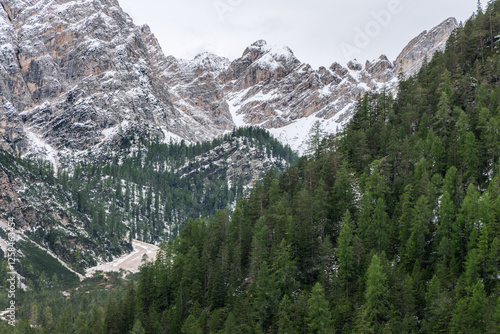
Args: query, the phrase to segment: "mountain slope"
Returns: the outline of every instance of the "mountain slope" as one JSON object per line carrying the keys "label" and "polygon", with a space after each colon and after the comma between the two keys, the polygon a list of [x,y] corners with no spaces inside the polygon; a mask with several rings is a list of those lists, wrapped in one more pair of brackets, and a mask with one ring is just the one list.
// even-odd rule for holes
{"label": "mountain slope", "polygon": [[115,0],[64,1],[46,0],[29,1],[0,0],[0,37],[2,44],[0,51],[0,127],[2,146],[23,154],[42,156],[60,165],[72,164],[88,150],[98,155],[119,147],[121,138],[130,130],[154,136],[168,143],[171,137],[193,142],[211,139],[238,126],[257,125],[268,129],[284,143],[304,153],[304,135],[318,118],[327,132],[335,132],[351,116],[354,101],[369,90],[395,89],[399,71],[412,75],[425,57],[431,58],[433,53],[442,48],[451,30],[457,26],[455,19],[450,19],[414,40],[393,63],[383,56],[376,61],[362,65],[352,60],[346,69],[337,63],[316,70],[298,60],[289,48],[269,46],[263,41],[258,41],[247,48],[241,57],[232,61],[211,54],[202,54],[189,61],[165,56],[148,26],[136,26]]}
{"label": "mountain slope", "polygon": [[424,32],[409,43],[393,63],[384,55],[372,62],[367,61],[364,66],[356,61],[349,62],[346,68],[335,62],[329,68],[321,67],[317,70],[297,59],[289,48],[268,45],[265,41],[258,41],[246,48],[241,57],[232,61],[210,54],[201,54],[190,61],[169,57],[164,76],[173,93],[173,102],[177,107],[195,113],[206,112],[226,114],[229,110],[235,126],[256,125],[269,129],[278,139],[302,153],[306,150],[305,139],[307,134],[316,120],[320,121],[325,131],[332,134],[338,131],[352,115],[354,103],[367,92],[385,89],[395,93],[398,83],[398,76],[401,72],[404,78],[417,73],[426,57],[429,61],[435,52],[444,50],[446,41],[451,33],[458,25],[456,19],[450,18],[428,32]]}
{"label": "mountain slope", "polygon": [[[166,144],[160,143],[157,139],[148,140],[137,134],[128,134],[126,142],[122,143],[123,149],[115,154],[112,159],[95,160],[90,164],[86,162],[75,164],[72,170],[59,169],[56,173],[50,163],[42,160],[21,159],[0,148],[0,245],[6,245],[8,229],[6,221],[12,217],[16,224],[16,234],[23,246],[19,248],[21,260],[16,267],[24,277],[38,285],[37,275],[43,274],[45,282],[51,282],[55,273],[62,282],[77,279],[44,253],[49,252],[78,272],[131,250],[130,241],[135,238],[152,243],[166,242],[176,236],[188,218],[195,217],[209,218],[219,209],[231,209],[238,198],[244,196],[257,180],[270,170],[284,171],[298,159],[290,148],[283,146],[261,128],[241,128],[209,142],[187,145],[183,142]],[[30,257],[44,260],[29,270]],[[30,241],[35,242],[41,249],[31,246]]]}
{"label": "mountain slope", "polygon": [[[34,133],[46,146],[64,155],[91,148],[96,148],[102,143],[114,140],[119,133],[136,128],[167,140],[174,135],[194,141],[215,137],[223,131],[231,129],[231,120],[221,121],[207,117],[196,118],[174,108],[170,99],[168,86],[157,75],[165,59],[159,45],[147,26],[136,27],[129,16],[122,11],[116,0],[68,1],[62,3],[52,0],[24,1],[2,0],[0,11],[0,27],[2,42],[0,57],[1,68],[0,79],[3,99],[1,119],[7,141],[23,154],[30,151],[36,152],[30,133]],[[110,137],[111,129],[117,129]]]}

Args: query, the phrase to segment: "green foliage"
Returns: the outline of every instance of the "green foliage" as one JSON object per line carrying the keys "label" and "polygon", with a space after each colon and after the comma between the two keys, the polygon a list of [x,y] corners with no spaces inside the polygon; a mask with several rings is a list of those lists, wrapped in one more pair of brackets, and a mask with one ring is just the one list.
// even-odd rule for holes
{"label": "green foliage", "polygon": [[381,332],[383,325],[388,319],[389,313],[389,307],[387,299],[387,277],[382,264],[382,259],[375,254],[373,257],[366,274],[366,282],[365,303],[361,309],[361,317],[360,328],[366,329],[370,332]]}
{"label": "green foliage", "polygon": [[[449,39],[446,51],[438,54],[415,76],[401,83],[395,101],[386,92],[365,95],[358,104],[356,114],[341,134],[316,141],[311,156],[302,158],[286,172],[278,175],[271,172],[251,192],[239,200],[232,216],[224,209],[205,219],[188,219],[176,238],[164,245],[155,263],[145,264],[139,273],[135,299],[122,292],[101,311],[105,333],[129,331],[141,323],[146,333],[334,333],[495,333],[499,331],[500,215],[500,148],[499,135],[500,90],[497,83],[500,58],[492,31],[500,31],[500,3],[495,0],[481,13],[456,30]],[[112,164],[104,168],[111,179],[139,169],[139,162],[125,161],[128,171]],[[147,193],[137,196],[145,203],[144,210],[155,207],[156,196]],[[178,145],[175,157],[181,161],[192,154],[186,146]],[[69,318],[58,311],[54,322],[67,324]],[[138,161],[150,163],[162,161],[149,156]],[[72,319],[78,319],[80,309],[71,311]],[[162,190],[151,185],[152,193],[159,191],[163,203]],[[175,201],[183,201],[182,194],[175,193]],[[157,175],[156,181],[173,189]],[[133,320],[124,316],[134,310]],[[105,210],[99,209],[96,214],[97,219]],[[133,299],[137,308],[130,308]]]}
{"label": "green foliage", "polygon": [[308,333],[312,333],[325,334],[334,332],[331,325],[331,321],[330,308],[328,302],[325,298],[324,294],[324,290],[320,283],[316,283],[312,290],[311,295],[308,301],[308,315],[307,319],[308,323]]}
{"label": "green foliage", "polygon": [[[70,284],[73,284],[78,281],[77,275],[67,269],[57,260],[39,248],[29,241],[21,241],[16,243],[16,246],[22,251],[24,256],[16,267],[17,272],[31,281],[35,287],[51,287],[57,284],[63,286]],[[56,275],[57,280],[52,279],[51,275]]]}
{"label": "green foliage", "polygon": [[[218,210],[227,208],[243,195],[244,189],[252,181],[250,165],[242,167],[241,174],[236,173],[228,174],[229,157],[228,152],[250,154],[249,148],[240,144],[244,142],[256,148],[262,159],[272,156],[275,160],[285,162],[280,168],[285,169],[288,163],[294,163],[297,158],[290,148],[282,145],[265,130],[252,127],[238,128],[231,133],[207,142],[187,145],[185,142],[164,144],[157,140],[137,139],[138,151],[124,153],[109,161],[98,162],[94,164],[79,164],[74,169],[73,175],[61,174],[60,179],[71,192],[77,203],[77,210],[92,217],[92,224],[86,227],[90,234],[102,242],[111,241],[111,247],[116,253],[120,252],[119,241],[126,237],[139,239],[151,242],[164,241],[176,236],[188,217],[210,217]],[[215,156],[210,158],[209,153]]]}

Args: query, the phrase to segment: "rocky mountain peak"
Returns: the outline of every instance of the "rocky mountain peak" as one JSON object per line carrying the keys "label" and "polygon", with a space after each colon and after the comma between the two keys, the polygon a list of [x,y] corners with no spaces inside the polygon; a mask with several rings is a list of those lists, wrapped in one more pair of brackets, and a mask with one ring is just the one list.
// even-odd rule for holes
{"label": "rocky mountain peak", "polygon": [[224,57],[221,57],[212,53],[204,52],[194,57],[193,61],[192,59],[192,63],[203,67],[207,69],[216,70],[226,70],[230,63],[230,60]]}
{"label": "rocky mountain peak", "polygon": [[394,77],[394,66],[393,62],[389,61],[386,55],[381,55],[378,59],[372,62],[368,61],[366,62],[365,67],[366,70],[372,77],[381,82],[386,82],[390,80]]}
{"label": "rocky mountain peak", "polygon": [[3,102],[0,106],[0,133],[3,139],[2,146],[10,146],[19,152],[43,154],[34,147],[42,148],[46,157],[61,155],[77,155],[86,150],[99,151],[100,146],[113,145],[131,131],[150,134],[165,140],[180,138],[190,141],[210,139],[235,127],[246,125],[257,125],[268,129],[284,142],[299,150],[311,125],[319,119],[327,132],[336,132],[351,115],[355,101],[368,91],[397,87],[397,73],[402,72],[407,76],[417,72],[424,58],[443,48],[452,29],[458,24],[453,18],[412,40],[393,64],[385,55],[364,65],[356,61],[348,62],[347,68],[337,63],[316,70],[297,59],[290,48],[272,45],[261,39],[247,47],[240,58],[232,60],[209,53],[203,53],[190,60],[165,57],[157,40],[148,25],[136,26],[115,0],[66,1],[40,0],[0,0],[0,42],[0,88]]}
{"label": "rocky mountain peak", "polygon": [[[131,19],[120,7],[116,0],[67,1],[37,0],[28,1],[0,0],[0,37],[2,44],[0,51],[0,85],[2,96],[17,110],[7,118],[7,113],[0,113],[0,124],[16,124],[16,128],[4,129],[4,140],[23,153],[34,153],[32,149],[35,145],[33,134],[46,146],[60,152],[66,150],[66,155],[112,143],[129,130],[145,132],[166,140],[173,136],[185,138],[193,141],[211,138],[231,128],[229,119],[226,124],[215,120],[204,112],[201,116],[187,113],[173,105],[166,80],[162,74],[169,63],[148,25],[136,27]],[[8,137],[16,132],[17,138]]]}
{"label": "rocky mountain peak", "polygon": [[355,71],[361,71],[363,68],[362,64],[355,59],[356,60],[353,60],[349,61],[347,65],[350,70]]}
{"label": "rocky mountain peak", "polygon": [[403,73],[406,78],[417,73],[421,67],[425,58],[430,59],[435,52],[445,50],[446,42],[452,31],[460,25],[455,18],[448,18],[440,24],[429,31],[424,31],[418,36],[411,40],[398,56],[395,61],[396,73]]}

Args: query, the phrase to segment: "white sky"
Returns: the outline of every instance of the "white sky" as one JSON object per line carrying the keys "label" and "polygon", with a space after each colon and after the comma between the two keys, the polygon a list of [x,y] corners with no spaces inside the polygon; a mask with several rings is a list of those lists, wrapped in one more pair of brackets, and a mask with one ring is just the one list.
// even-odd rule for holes
{"label": "white sky", "polygon": [[[315,67],[331,65],[335,61],[345,65],[352,57],[362,62],[377,58],[384,53],[393,61],[409,41],[423,31],[428,30],[450,17],[456,17],[458,21],[466,21],[477,8],[477,0],[290,0],[140,0],[119,0],[120,5],[133,19],[136,24],[148,24],[159,41],[165,54],[187,59],[191,59],[199,53],[206,51],[233,59],[240,57],[247,46],[260,39],[266,40],[268,44],[285,45],[290,47],[298,59]],[[365,39],[360,38],[358,31],[367,31],[372,36]],[[374,13],[385,13],[390,15],[382,15],[377,24]],[[481,0],[485,6],[487,0]],[[356,45],[356,38],[360,39]]]}

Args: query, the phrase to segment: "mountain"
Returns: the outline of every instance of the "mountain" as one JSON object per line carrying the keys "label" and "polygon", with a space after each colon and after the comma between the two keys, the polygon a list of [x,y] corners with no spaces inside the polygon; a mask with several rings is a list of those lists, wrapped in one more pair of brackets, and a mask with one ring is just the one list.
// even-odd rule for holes
{"label": "mountain", "polygon": [[165,56],[148,26],[136,26],[115,0],[69,1],[41,0],[34,1],[0,0],[0,128],[2,147],[24,155],[44,156],[57,166],[71,164],[91,152],[96,157],[120,146],[120,139],[130,130],[168,142],[173,139],[195,142],[214,138],[238,126],[255,125],[268,129],[284,143],[303,153],[305,136],[316,119],[320,120],[327,132],[334,132],[350,117],[356,99],[367,91],[396,88],[398,73],[413,74],[425,57],[431,58],[434,51],[442,49],[449,34],[458,24],[454,19],[449,19],[428,33],[423,33],[406,48],[394,63],[384,57],[362,65],[352,60],[346,68],[337,63],[316,70],[298,60],[289,48],[269,46],[261,40],[246,48],[241,57],[232,61],[207,53],[198,55],[192,61]]}
{"label": "mountain", "polygon": [[120,134],[132,129],[146,132],[168,142],[170,138],[182,137],[191,141],[210,139],[232,128],[231,120],[203,115],[190,115],[174,107],[170,98],[169,88],[158,74],[166,60],[156,40],[147,26],[135,26],[129,16],[123,12],[116,0],[72,1],[60,1],[46,0],[32,1],[2,0],[0,11],[0,38],[2,47],[0,51],[1,119],[4,147],[9,146],[22,154],[29,153],[44,154],[56,162],[58,157],[71,155],[90,148],[94,150],[105,144],[113,145]]}
{"label": "mountain", "polygon": [[[498,0],[490,3],[485,13],[480,12],[451,36],[444,53],[438,54],[415,75],[401,82],[395,100],[386,92],[366,94],[355,108],[355,113],[339,135],[324,141],[313,153],[279,176],[267,175],[261,184],[237,204],[232,215],[220,210],[211,221],[202,219],[190,220],[176,239],[162,250],[156,261],[141,267],[137,283],[107,302],[103,332],[194,333],[500,333],[500,92],[500,4]],[[95,311],[86,313],[93,329],[100,325],[94,314],[103,307],[95,302]],[[78,305],[77,298],[66,305]],[[62,315],[59,322],[65,324],[66,315]]]}
{"label": "mountain", "polygon": [[178,108],[192,114],[217,112],[223,115],[231,114],[231,118],[235,126],[254,125],[266,128],[281,141],[302,153],[306,150],[306,141],[309,130],[316,121],[320,121],[324,130],[329,133],[337,132],[352,115],[355,102],[367,92],[385,90],[395,93],[399,81],[398,74],[408,77],[417,73],[426,57],[429,61],[436,51],[443,51],[447,40],[451,33],[458,25],[456,19],[450,18],[428,32],[425,31],[409,43],[395,61],[391,62],[385,55],[372,62],[368,61],[363,65],[354,60],[347,63],[347,68],[337,63],[315,70],[309,65],[298,60],[289,48],[268,45],[264,40],[258,41],[246,48],[241,57],[232,61],[207,53],[201,54],[190,61],[169,57],[164,75],[171,90],[173,104]]}
{"label": "mountain", "polygon": [[[131,250],[129,240],[136,237],[144,241],[158,243],[174,237],[189,217],[209,217],[219,209],[231,209],[238,197],[242,196],[269,170],[285,171],[297,159],[296,155],[273,138],[265,130],[246,127],[235,131],[230,114],[220,111],[214,102],[213,112],[194,112],[174,106],[170,88],[162,72],[169,60],[163,54],[158,43],[147,26],[136,27],[115,0],[75,1],[2,1],[0,11],[0,206],[2,221],[15,217],[18,238],[22,241],[23,267],[18,270],[20,274],[37,285],[39,276],[52,278],[55,273],[64,282],[77,278],[70,270],[81,273],[86,268]],[[213,63],[212,72],[222,65]],[[70,269],[62,267],[57,260],[61,260]],[[29,258],[42,260],[36,265]],[[26,269],[31,262],[33,271]],[[8,240],[2,233],[0,240]]]}
{"label": "mountain", "polygon": [[[437,50],[442,49],[450,31],[458,24],[452,18],[411,42],[398,58],[399,63],[389,61],[385,56],[363,65],[353,60],[344,67],[337,63],[316,70],[297,59],[288,47],[269,46],[265,41],[258,41],[247,47],[240,58],[231,60],[204,52],[189,61],[165,56],[148,26],[136,26],[115,0],[67,1],[44,0],[32,1],[0,0],[0,143],[2,150],[0,207],[3,218],[16,217],[19,236],[25,243],[24,254],[37,254],[47,252],[68,265],[69,269],[53,263],[45,274],[58,273],[67,280],[75,277],[71,270],[82,273],[85,268],[130,250],[129,240],[133,238],[156,243],[176,236],[188,217],[210,218],[219,209],[231,209],[240,197],[271,169],[284,171],[297,160],[295,154],[271,137],[268,132],[245,126],[253,125],[266,129],[282,142],[303,153],[310,128],[318,119],[326,132],[336,132],[350,119],[356,100],[367,92],[384,90],[394,92],[398,82],[398,71],[408,76]],[[21,267],[21,271],[28,280],[45,271],[43,267],[32,271]]]}

